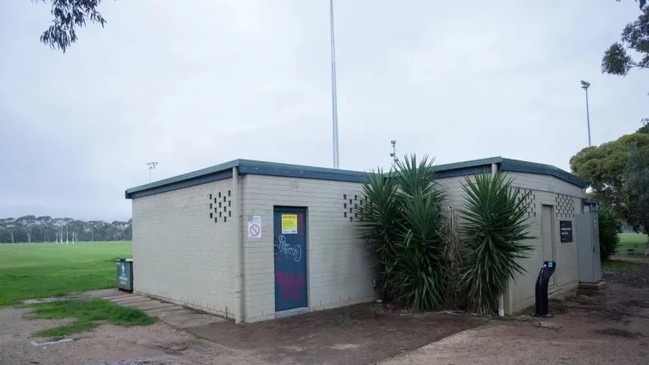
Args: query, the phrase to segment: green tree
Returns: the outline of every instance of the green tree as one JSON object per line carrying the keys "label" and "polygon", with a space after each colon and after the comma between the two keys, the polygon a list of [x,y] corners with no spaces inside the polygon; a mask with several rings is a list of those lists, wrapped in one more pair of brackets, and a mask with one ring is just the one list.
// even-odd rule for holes
{"label": "green tree", "polygon": [[45,2],[49,1],[52,3],[51,12],[53,17],[52,24],[49,28],[42,33],[40,38],[41,42],[49,46],[54,49],[58,49],[65,53],[70,45],[78,40],[77,29],[86,26],[87,22],[98,23],[103,27],[106,21],[98,11],[101,0],[32,0],[35,2]]}
{"label": "green tree", "polygon": [[636,133],[638,133],[649,134],[649,119],[645,118],[642,121],[643,125],[642,127],[638,129]]}
{"label": "green tree", "polygon": [[[613,43],[605,53],[602,62],[602,72],[605,73],[624,76],[633,68],[649,68],[649,7],[645,7],[646,0],[639,1],[641,9],[644,9],[639,17],[635,22],[627,24],[621,35],[621,41]],[[635,58],[630,54],[638,54]]]}
{"label": "green tree", "polygon": [[620,221],[615,212],[609,207],[604,205],[598,207],[597,211],[599,227],[600,251],[600,259],[603,261],[607,261],[611,256],[615,254],[619,243],[619,237],[618,233],[620,226]]}
{"label": "green tree", "polygon": [[570,165],[573,173],[588,183],[594,190],[592,197],[595,201],[614,209],[618,216],[627,218],[626,204],[628,200],[628,196],[625,185],[625,173],[631,152],[635,148],[649,148],[649,134],[641,133],[634,133],[620,137],[614,141],[608,142],[596,147],[588,147],[583,149],[570,159]]}
{"label": "green tree", "polygon": [[633,226],[634,230],[649,234],[649,148],[634,148],[631,153],[625,171],[625,179],[627,194],[627,211],[626,218],[629,224]]}

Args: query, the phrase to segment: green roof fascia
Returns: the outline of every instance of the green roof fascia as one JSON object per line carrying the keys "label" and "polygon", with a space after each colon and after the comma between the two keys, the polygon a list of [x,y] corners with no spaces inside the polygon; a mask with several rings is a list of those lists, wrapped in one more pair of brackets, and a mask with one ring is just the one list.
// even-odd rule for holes
{"label": "green roof fascia", "polygon": [[492,157],[490,158],[480,159],[456,163],[444,164],[435,166],[438,178],[443,178],[474,175],[481,173],[490,173],[492,164],[498,164],[499,171],[508,172],[516,172],[552,176],[581,188],[585,188],[587,183],[574,175],[551,165],[499,157]]}
{"label": "green roof fascia", "polygon": [[125,198],[131,199],[179,189],[215,181],[227,179],[232,177],[232,168],[238,167],[240,175],[248,174],[287,177],[348,182],[365,182],[369,180],[370,174],[362,172],[310,166],[283,164],[270,162],[238,159],[233,161],[158,181],[125,190]]}

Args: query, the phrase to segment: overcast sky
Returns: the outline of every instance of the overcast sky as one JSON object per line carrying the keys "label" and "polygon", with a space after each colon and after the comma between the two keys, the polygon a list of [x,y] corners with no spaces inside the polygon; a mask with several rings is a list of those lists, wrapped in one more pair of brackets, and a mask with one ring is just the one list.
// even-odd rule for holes
{"label": "overcast sky", "polygon": [[[131,215],[130,201],[124,199],[124,190],[148,182],[147,161],[159,162],[152,179],[162,179],[239,158],[332,167],[329,31],[328,0],[177,0],[103,1],[100,10],[108,22],[105,28],[93,25],[79,31],[79,40],[64,55],[39,43],[39,35],[50,23],[49,5],[25,0],[1,1],[0,13],[0,217],[34,214],[90,219],[128,219]],[[641,118],[649,116],[649,72],[633,72],[625,78],[600,74],[602,52],[618,38],[625,24],[639,16],[636,3],[630,0],[465,1],[383,0],[338,0],[335,9],[337,53],[340,156],[341,169],[364,170],[390,165],[390,140],[397,139],[397,153],[429,154],[440,164],[496,156],[551,164],[569,171],[569,158],[587,144],[584,94],[578,80],[590,80],[592,144],[599,144],[637,130]]]}

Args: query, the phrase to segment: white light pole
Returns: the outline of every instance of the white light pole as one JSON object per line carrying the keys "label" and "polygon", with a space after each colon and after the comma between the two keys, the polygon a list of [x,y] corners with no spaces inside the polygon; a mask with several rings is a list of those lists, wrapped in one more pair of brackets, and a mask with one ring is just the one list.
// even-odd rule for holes
{"label": "white light pole", "polygon": [[156,168],[156,167],[158,164],[158,162],[149,162],[145,164],[148,166],[149,170],[149,182],[151,182],[151,171]]}
{"label": "white light pole", "polygon": [[337,104],[336,77],[335,52],[335,43],[334,20],[334,11],[333,0],[330,0],[330,26],[331,46],[330,44],[331,52],[331,76],[332,98],[332,114],[333,136],[333,167],[337,169],[339,168],[339,159],[338,136],[338,127]]}
{"label": "white light pole", "polygon": [[581,88],[585,90],[586,102],[586,114],[587,118],[588,138],[588,146],[591,147],[591,133],[590,128],[589,111],[589,107],[588,88],[590,87],[590,83],[586,81],[581,80]]}

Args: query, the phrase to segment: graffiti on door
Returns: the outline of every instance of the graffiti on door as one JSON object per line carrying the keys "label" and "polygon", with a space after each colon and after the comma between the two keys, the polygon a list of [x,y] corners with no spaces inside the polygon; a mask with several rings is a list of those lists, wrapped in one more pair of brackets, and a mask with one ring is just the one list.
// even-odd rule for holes
{"label": "graffiti on door", "polygon": [[278,272],[275,274],[278,286],[280,287],[281,298],[284,300],[288,300],[299,299],[303,295],[304,287],[304,278],[298,275],[292,274],[290,273]]}
{"label": "graffiti on door", "polygon": [[279,235],[276,245],[277,245],[277,252],[282,255],[296,262],[300,262],[302,257],[302,247],[298,244],[292,245],[287,242],[286,236],[282,235]]}

